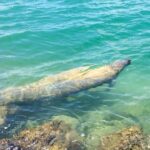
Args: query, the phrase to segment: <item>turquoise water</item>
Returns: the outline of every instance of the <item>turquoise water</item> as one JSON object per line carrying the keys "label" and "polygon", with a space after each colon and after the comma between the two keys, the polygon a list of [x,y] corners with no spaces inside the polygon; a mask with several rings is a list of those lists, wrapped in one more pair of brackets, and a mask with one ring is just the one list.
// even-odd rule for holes
{"label": "turquoise water", "polygon": [[10,106],[9,110],[18,109],[15,113],[11,114],[6,117],[6,123],[1,128],[1,136],[6,136],[18,131],[21,127],[32,126],[50,120],[52,116],[64,115],[72,117],[78,120],[79,124],[78,128],[80,132],[86,134],[87,141],[94,140],[99,136],[134,124],[141,125],[146,133],[150,133],[150,43],[150,1],[146,0],[128,0],[124,1],[120,0],[107,0],[103,1],[97,0],[56,0],[47,1],[45,0],[27,1],[13,0],[15,1],[4,0],[0,2],[0,90],[12,86],[24,85],[30,83],[48,75],[52,75],[73,68],[88,65],[96,65],[109,63],[117,59],[128,58],[132,59],[132,65],[127,68],[119,77],[114,87],[108,90],[107,86],[100,87],[74,95],[55,104],[48,102],[37,102],[29,104],[24,103],[20,104],[14,104]]}

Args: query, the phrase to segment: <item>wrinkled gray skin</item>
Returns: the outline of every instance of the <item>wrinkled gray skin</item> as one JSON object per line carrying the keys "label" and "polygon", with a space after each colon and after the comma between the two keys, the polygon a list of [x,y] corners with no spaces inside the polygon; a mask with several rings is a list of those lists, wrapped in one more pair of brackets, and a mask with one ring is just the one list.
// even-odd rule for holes
{"label": "wrinkled gray skin", "polygon": [[62,74],[55,75],[52,79],[53,79],[53,82],[46,81],[42,82],[42,81],[20,87],[15,87],[4,90],[0,92],[0,103],[2,104],[6,104],[10,102],[19,101],[32,100],[36,100],[44,98],[50,98],[48,99],[66,96],[68,96],[71,94],[75,93],[95,87],[99,86],[105,83],[109,83],[118,76],[119,73],[127,66],[132,62],[129,60],[118,60],[109,65],[104,66],[96,68],[97,69],[90,69],[86,67],[86,69],[79,69],[79,70],[75,75],[74,73],[72,78],[69,76],[72,76],[69,71]]}

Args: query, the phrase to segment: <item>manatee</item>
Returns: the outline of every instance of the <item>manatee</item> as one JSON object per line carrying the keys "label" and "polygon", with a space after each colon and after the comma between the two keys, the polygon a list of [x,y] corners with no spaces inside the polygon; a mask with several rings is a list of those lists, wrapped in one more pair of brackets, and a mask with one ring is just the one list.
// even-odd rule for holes
{"label": "manatee", "polygon": [[111,83],[118,75],[123,69],[131,63],[131,60],[126,59],[124,60],[118,60],[110,64],[99,67],[101,66],[94,68],[89,67],[91,66],[81,67],[67,71],[57,74],[53,76],[46,77],[40,80],[30,84],[23,86],[8,88],[1,91],[0,92],[0,103],[5,104],[16,101],[37,100],[41,99],[48,98],[48,99],[61,97],[68,96],[75,93],[92,88],[99,86],[105,83]]}

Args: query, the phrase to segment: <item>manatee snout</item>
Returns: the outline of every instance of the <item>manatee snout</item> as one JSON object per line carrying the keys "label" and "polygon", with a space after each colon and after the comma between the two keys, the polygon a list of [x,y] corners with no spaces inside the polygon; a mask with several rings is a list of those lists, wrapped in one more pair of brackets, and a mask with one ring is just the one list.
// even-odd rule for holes
{"label": "manatee snout", "polygon": [[118,60],[113,63],[112,66],[114,69],[121,70],[125,68],[127,66],[131,64],[131,60],[129,59],[125,59],[123,60]]}
{"label": "manatee snout", "polygon": [[125,66],[131,64],[131,60],[129,59],[125,59],[127,60],[121,60],[119,63]]}
{"label": "manatee snout", "polygon": [[131,64],[131,59],[127,59],[126,62],[127,65]]}

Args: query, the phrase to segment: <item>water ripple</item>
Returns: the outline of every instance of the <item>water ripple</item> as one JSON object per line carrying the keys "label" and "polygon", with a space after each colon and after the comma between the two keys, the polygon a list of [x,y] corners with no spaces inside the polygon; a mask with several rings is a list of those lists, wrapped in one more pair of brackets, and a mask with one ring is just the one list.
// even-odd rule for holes
{"label": "water ripple", "polygon": [[[1,0],[0,7],[0,83],[1,81],[0,89],[6,88],[12,86],[18,86],[30,83],[38,80],[43,77],[61,72],[65,70],[87,65],[101,65],[109,63],[114,60],[128,58],[132,59],[132,65],[119,76],[114,87],[110,88],[106,86],[94,89],[71,96],[66,103],[51,106],[48,102],[44,103],[31,105],[23,104],[17,107],[19,113],[13,114],[16,117],[8,116],[11,125],[16,127],[29,122],[39,122],[49,120],[51,115],[70,115],[80,120],[81,125],[81,129],[84,134],[86,129],[89,134],[93,134],[95,129],[99,129],[99,132],[105,132],[105,129],[113,131],[114,127],[119,128],[133,124],[141,124],[145,131],[150,131],[150,127],[149,112],[150,82],[149,78],[150,70],[150,40],[149,36],[150,32],[149,27],[150,14],[149,16],[150,1],[146,0],[128,0],[124,1],[118,0],[108,0],[104,1],[92,0],[75,1],[67,0],[54,0],[48,1],[46,0],[28,1],[13,0],[15,1]],[[21,115],[24,118],[21,120]],[[30,111],[32,108],[33,112]]]}

